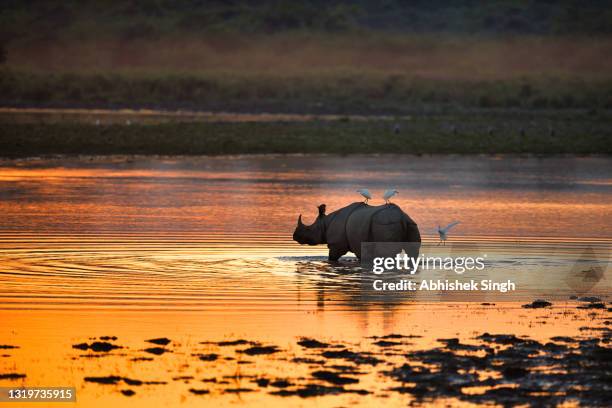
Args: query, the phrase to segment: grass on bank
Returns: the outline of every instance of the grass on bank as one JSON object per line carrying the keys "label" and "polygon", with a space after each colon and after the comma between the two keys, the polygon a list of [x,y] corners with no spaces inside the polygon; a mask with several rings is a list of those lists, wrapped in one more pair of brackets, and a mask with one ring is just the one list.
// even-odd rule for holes
{"label": "grass on bank", "polygon": [[612,129],[609,117],[578,115],[571,117],[543,117],[522,115],[497,117],[487,115],[476,117],[421,117],[397,122],[389,121],[352,121],[348,120],[297,122],[241,123],[172,123],[117,125],[101,125],[78,123],[22,123],[0,122],[0,155],[4,157],[24,157],[62,154],[71,155],[151,154],[160,155],[211,155],[285,153],[366,154],[379,153],[432,154],[523,153],[546,154],[612,154]]}
{"label": "grass on bank", "polygon": [[299,74],[243,72],[206,72],[194,74],[116,73],[85,74],[28,72],[5,69],[0,71],[0,105],[12,106],[94,107],[99,108],[138,107],[248,112],[283,112],[351,114],[402,114],[416,112],[458,111],[477,108],[568,109],[612,109],[612,79],[597,79],[534,77],[492,80],[426,79],[395,72],[340,70],[309,72]]}
{"label": "grass on bank", "polygon": [[151,108],[264,112],[334,113],[347,114],[370,113],[399,114],[409,112],[493,108],[562,109],[569,108],[612,108],[612,36],[545,36],[541,35],[487,36],[369,32],[327,33],[291,32],[272,34],[221,33],[201,35],[175,33],[157,38],[121,38],[109,37],[24,40],[11,42],[6,48],[6,60],[0,69],[0,106],[108,107]]}

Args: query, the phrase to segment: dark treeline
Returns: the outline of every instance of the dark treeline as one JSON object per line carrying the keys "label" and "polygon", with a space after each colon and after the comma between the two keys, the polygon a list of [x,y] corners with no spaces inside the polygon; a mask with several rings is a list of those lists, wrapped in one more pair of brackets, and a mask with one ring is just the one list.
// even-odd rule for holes
{"label": "dark treeline", "polygon": [[272,33],[295,30],[330,32],[361,30],[422,33],[441,32],[479,34],[541,34],[545,35],[590,34],[612,34],[612,0],[585,1],[577,0],[546,1],[540,0],[501,0],[487,1],[465,0],[359,0],[355,1],[337,0],[307,0],[295,1],[283,0],[253,1],[241,0],[219,1],[189,0],[141,0],[137,1],[95,0],[4,0],[0,8],[0,37],[5,43],[20,39],[66,39],[100,35],[127,38],[146,38],[186,32],[247,32]]}

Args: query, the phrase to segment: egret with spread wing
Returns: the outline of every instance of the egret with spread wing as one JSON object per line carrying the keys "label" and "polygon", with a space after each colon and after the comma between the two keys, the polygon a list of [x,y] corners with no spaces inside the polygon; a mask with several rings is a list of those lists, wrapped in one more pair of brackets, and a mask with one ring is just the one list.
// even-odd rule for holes
{"label": "egret with spread wing", "polygon": [[446,241],[448,237],[448,233],[452,228],[460,223],[459,221],[455,221],[443,228],[439,225],[438,224],[437,232],[441,241],[437,244],[439,245],[443,242],[445,246],[445,241]]}
{"label": "egret with spread wing", "polygon": [[370,192],[366,189],[360,189],[356,191],[361,194],[365,199],[365,203],[367,203],[369,199],[371,199],[372,198]]}
{"label": "egret with spread wing", "polygon": [[383,198],[384,199],[386,204],[390,204],[389,203],[390,198],[398,194],[398,191],[393,189],[389,189],[391,190],[388,190],[384,193]]}

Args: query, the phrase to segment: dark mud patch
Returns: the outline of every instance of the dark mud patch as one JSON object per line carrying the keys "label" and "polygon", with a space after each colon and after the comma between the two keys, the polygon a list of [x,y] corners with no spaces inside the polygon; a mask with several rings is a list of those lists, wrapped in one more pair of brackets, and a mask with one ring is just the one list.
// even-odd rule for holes
{"label": "dark mud patch", "polygon": [[122,380],[122,377],[116,376],[107,376],[103,377],[85,377],[83,381],[101,384],[116,384]]}
{"label": "dark mud patch", "polygon": [[363,364],[375,366],[383,361],[373,356],[372,357],[372,353],[366,352],[360,353],[351,351],[347,349],[341,350],[333,350],[325,351],[321,354],[323,358],[332,359],[341,359],[352,362],[356,364]]}
{"label": "dark mud patch", "polygon": [[214,343],[221,347],[235,346],[246,345],[253,345],[256,343],[242,339],[239,339],[235,340],[221,341],[216,343]]}
{"label": "dark mud patch", "polygon": [[401,344],[403,343],[394,341],[386,340],[379,340],[373,343],[373,344],[378,346],[381,347],[389,347],[403,345]]}
{"label": "dark mud patch", "polygon": [[577,299],[578,301],[583,302],[591,302],[589,303],[598,302],[602,302],[601,298],[597,297],[589,296],[585,296],[587,297],[581,297]]}
{"label": "dark mud patch", "polygon": [[265,378],[259,378],[252,381],[252,382],[256,384],[260,387],[264,388],[268,386],[269,385],[271,381],[269,379]]}
{"label": "dark mud patch", "polygon": [[161,338],[156,338],[145,340],[146,342],[162,346],[164,346],[168,345],[171,341],[170,339],[163,337]]}
{"label": "dark mud patch", "polygon": [[203,395],[210,394],[210,391],[206,389],[200,389],[190,388],[188,391],[191,393],[195,395]]}
{"label": "dark mud patch", "polygon": [[197,355],[199,359],[199,360],[203,361],[208,362],[216,361],[219,357],[219,355],[214,353],[210,353],[208,354],[201,354]]}
{"label": "dark mud patch", "polygon": [[106,341],[115,341],[119,338],[116,336],[101,336],[100,335],[99,340]]}
{"label": "dark mud patch", "polygon": [[16,373],[3,373],[5,374],[0,374],[0,380],[16,380],[24,378],[26,378],[26,374]]}
{"label": "dark mud patch", "polygon": [[116,349],[120,349],[123,347],[104,341],[96,341],[89,344],[84,342],[78,344],[72,345],[72,348],[81,350],[85,351],[90,350],[96,352],[109,352]]}
{"label": "dark mud patch", "polygon": [[335,385],[341,385],[354,384],[360,381],[356,378],[344,376],[332,371],[328,371],[320,370],[321,371],[316,371],[312,373],[313,377],[319,380],[325,381]]}
{"label": "dark mud patch", "polygon": [[292,386],[293,384],[292,382],[286,379],[278,379],[269,383],[269,384],[271,387],[280,388],[286,388]]}
{"label": "dark mud patch", "polygon": [[255,389],[247,388],[229,388],[222,391],[225,393],[246,393],[256,391]]}
{"label": "dark mud patch", "polygon": [[598,302],[592,302],[594,303],[589,303],[577,306],[578,309],[606,309],[606,305],[604,303]]}
{"label": "dark mud patch", "polygon": [[85,377],[83,381],[90,382],[99,384],[114,385],[118,384],[121,382],[131,386],[152,385],[163,385],[168,383],[164,381],[144,381],[136,379],[132,379],[127,377],[113,376],[102,376],[98,377],[92,376],[90,377]]}
{"label": "dark mud patch", "polygon": [[307,338],[302,338],[296,343],[299,345],[305,348],[328,348],[330,345],[327,343],[321,342],[315,339]]}
{"label": "dark mud patch", "polygon": [[[475,404],[493,404],[505,406],[527,405],[532,406],[554,406],[569,400],[575,401],[578,405],[593,406],[607,406],[611,392],[609,385],[612,374],[612,349],[600,346],[599,338],[579,342],[577,347],[569,347],[563,344],[549,342],[544,344],[527,338],[520,338],[514,335],[485,333],[476,338],[486,344],[476,345],[486,352],[477,356],[459,354],[445,349],[431,349],[406,353],[407,362],[383,373],[401,383],[398,387],[392,387],[393,391],[411,394],[418,398],[431,400],[452,398]],[[483,389],[482,393],[474,394],[464,389],[478,387]],[[476,373],[483,372],[494,374],[483,380]],[[458,344],[456,339],[441,339],[448,345]],[[574,338],[558,338],[567,343],[577,343]],[[496,349],[490,348],[488,344],[497,344]]]}
{"label": "dark mud patch", "polygon": [[389,334],[381,336],[371,336],[367,338],[375,340],[381,339],[384,340],[392,340],[417,338],[421,338],[424,336],[419,335],[415,335],[409,334],[411,335],[406,335],[391,333],[393,334]]}
{"label": "dark mud patch", "polygon": [[345,389],[344,387],[336,386],[328,386],[316,384],[309,384],[302,387],[290,390],[284,389],[277,391],[270,392],[270,394],[284,397],[293,396],[297,396],[304,398],[323,396],[331,395],[350,394],[368,395],[370,392],[366,390],[359,390]]}
{"label": "dark mud patch", "polygon": [[291,358],[291,362],[299,364],[320,365],[325,364],[325,360],[322,360],[309,357],[296,357],[292,359]]}
{"label": "dark mud patch", "polygon": [[552,307],[552,303],[545,300],[538,299],[529,304],[522,305],[523,308],[528,308],[532,309],[543,308]]}
{"label": "dark mud patch", "polygon": [[171,379],[174,381],[189,381],[194,379],[194,377],[192,376],[176,376]]}
{"label": "dark mud patch", "polygon": [[255,346],[242,350],[238,350],[238,352],[243,353],[250,356],[261,355],[267,355],[279,352],[281,350],[276,346]]}
{"label": "dark mud patch", "polygon": [[152,348],[147,348],[143,350],[145,352],[156,355],[161,355],[168,352],[171,352],[171,350],[161,347],[150,347]]}

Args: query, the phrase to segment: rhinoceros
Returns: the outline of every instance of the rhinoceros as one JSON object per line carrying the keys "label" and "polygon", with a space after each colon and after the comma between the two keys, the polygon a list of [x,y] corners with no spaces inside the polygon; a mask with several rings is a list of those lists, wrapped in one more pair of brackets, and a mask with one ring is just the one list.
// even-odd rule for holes
{"label": "rhinoceros", "polygon": [[325,214],[325,204],[319,205],[319,214],[313,224],[309,226],[304,225],[300,215],[292,238],[300,244],[310,245],[327,244],[329,249],[329,261],[336,261],[343,255],[350,251],[361,259],[361,242],[403,242],[418,243],[416,251],[420,246],[421,238],[417,224],[398,206],[391,203],[379,206],[371,206],[362,202],[356,202],[329,214]]}

